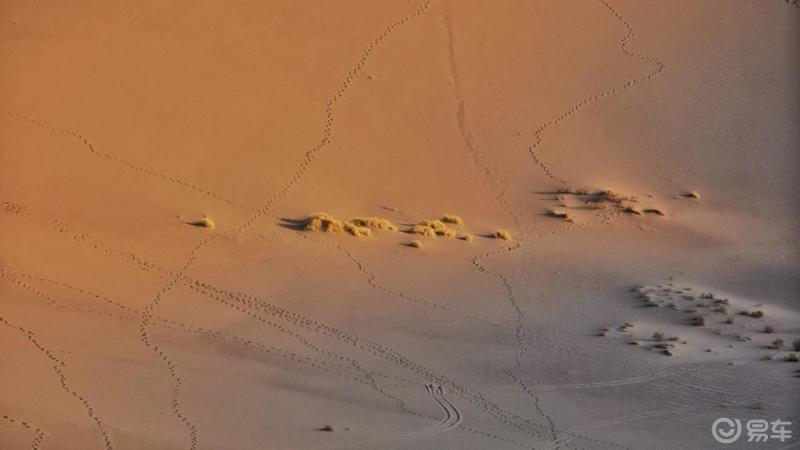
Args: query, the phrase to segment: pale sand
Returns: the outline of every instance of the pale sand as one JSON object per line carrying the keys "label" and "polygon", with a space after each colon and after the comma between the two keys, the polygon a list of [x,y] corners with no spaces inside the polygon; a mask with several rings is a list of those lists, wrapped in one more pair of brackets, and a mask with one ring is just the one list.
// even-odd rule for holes
{"label": "pale sand", "polygon": [[[789,1],[563,2],[392,1],[247,2],[225,7],[218,2],[4,2],[0,9],[0,195],[3,238],[0,242],[0,448],[85,449],[488,449],[717,448],[709,429],[716,417],[779,419],[800,423],[799,364],[782,361],[800,334],[798,239],[798,96],[800,92],[800,10]],[[389,219],[401,232],[373,230],[371,238],[299,230],[294,221],[323,210],[342,220],[371,216]],[[411,224],[456,213],[466,225],[448,224],[462,239],[407,234]],[[552,194],[565,187],[635,196],[639,202],[590,208],[585,196]],[[651,337],[656,330],[677,338],[666,357]],[[665,215],[623,213],[624,207],[661,210]],[[642,286],[661,307],[649,307],[634,286]],[[789,448],[793,441],[759,443],[758,449]],[[513,241],[487,238],[498,229],[508,230]],[[727,306],[699,296],[705,291],[727,300]],[[743,311],[763,310],[763,319],[739,315]],[[692,325],[696,313],[704,314],[706,326]],[[188,225],[207,217],[214,228]],[[571,221],[547,213],[566,210]],[[780,337],[785,349],[767,348]],[[745,439],[727,448],[750,448]]]}

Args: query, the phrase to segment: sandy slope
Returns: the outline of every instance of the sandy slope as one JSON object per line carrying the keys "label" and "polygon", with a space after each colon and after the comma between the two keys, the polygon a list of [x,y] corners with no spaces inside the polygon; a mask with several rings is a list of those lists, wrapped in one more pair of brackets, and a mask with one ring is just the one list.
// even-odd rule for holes
{"label": "sandy slope", "polygon": [[[0,448],[84,449],[263,448],[419,449],[554,448],[716,448],[709,429],[716,417],[800,421],[797,363],[783,362],[799,333],[797,180],[800,10],[791,2],[683,1],[454,2],[416,1],[246,2],[226,8],[215,2],[4,2],[0,7],[0,213],[3,237],[0,241]],[[299,231],[286,222],[322,209],[339,217],[382,216],[405,228],[420,220],[456,212],[475,241],[377,231],[369,238]],[[611,202],[592,208],[589,195],[553,194],[558,189],[614,190],[666,215],[628,214]],[[216,222],[213,231],[185,224],[206,215]],[[499,227],[511,231],[513,242],[484,237]],[[664,332],[672,355],[666,356],[651,335]],[[553,208],[570,212],[572,223],[546,214]],[[760,443],[758,448],[788,448],[794,441]],[[424,242],[422,251],[405,245],[414,238]],[[778,337],[786,342],[782,350],[769,348]],[[705,326],[692,325],[696,314],[703,314]],[[740,315],[762,310],[763,318]],[[728,448],[750,448],[744,440]]]}

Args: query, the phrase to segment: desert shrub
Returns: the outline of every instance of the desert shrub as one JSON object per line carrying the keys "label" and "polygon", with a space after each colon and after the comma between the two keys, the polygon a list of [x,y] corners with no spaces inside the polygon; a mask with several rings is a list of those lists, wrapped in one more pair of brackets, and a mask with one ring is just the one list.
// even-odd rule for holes
{"label": "desert shrub", "polygon": [[754,318],[762,318],[764,315],[763,311],[759,310],[757,310],[749,313],[750,316]]}
{"label": "desert shrub", "polygon": [[381,218],[375,217],[357,217],[349,221],[354,225],[367,228],[374,229],[384,230],[389,231],[398,231],[398,227],[391,223],[389,220]]}
{"label": "desert shrub", "polygon": [[461,217],[451,214],[445,214],[441,219],[442,222],[449,223],[462,226],[465,225],[465,224]]}
{"label": "desert shrub", "polygon": [[694,315],[693,321],[695,326],[705,326],[706,324],[706,320],[704,316],[699,314],[695,316]]}
{"label": "desert shrub", "polygon": [[498,229],[491,235],[495,238],[497,238],[509,241],[513,240],[511,234],[507,231],[503,229]]}
{"label": "desert shrub", "polygon": [[343,226],[344,230],[350,234],[356,237],[364,236],[367,237],[371,236],[372,232],[369,228],[356,225],[349,223],[344,223]]}
{"label": "desert shrub", "polygon": [[205,217],[203,218],[195,221],[189,222],[187,223],[194,226],[212,229],[216,228],[215,227],[215,223],[211,218]]}
{"label": "desert shrub", "polygon": [[800,338],[793,340],[792,344],[795,351],[800,351]]}
{"label": "desert shrub", "polygon": [[419,249],[421,249],[423,248],[423,244],[419,241],[415,240],[409,243],[408,246]]}
{"label": "desert shrub", "polygon": [[763,331],[768,334],[774,333],[774,327],[771,325],[767,324],[766,326],[765,324]]}
{"label": "desert shrub", "polygon": [[467,234],[459,237],[459,239],[469,242],[471,242],[474,240],[474,236],[469,234]]}
{"label": "desert shrub", "polygon": [[336,232],[340,232],[344,230],[344,227],[342,222],[336,219],[331,215],[324,212],[311,214],[304,222],[304,229],[310,231]]}
{"label": "desert shrub", "polygon": [[800,362],[800,355],[797,353],[793,353],[788,355],[784,358],[785,361],[790,362]]}
{"label": "desert shrub", "polygon": [[657,342],[662,342],[664,339],[664,333],[660,331],[656,331],[652,336],[653,340]]}
{"label": "desert shrub", "polygon": [[784,340],[782,339],[776,339],[771,343],[771,347],[776,350],[780,350],[784,345]]}

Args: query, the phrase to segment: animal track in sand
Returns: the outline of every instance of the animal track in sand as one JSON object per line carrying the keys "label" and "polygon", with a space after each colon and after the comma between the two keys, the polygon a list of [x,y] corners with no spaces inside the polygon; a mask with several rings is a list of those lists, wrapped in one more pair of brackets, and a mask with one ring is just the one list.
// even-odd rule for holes
{"label": "animal track in sand", "polygon": [[[369,43],[355,66],[347,75],[337,91],[325,106],[326,121],[322,129],[322,139],[318,144],[305,152],[297,170],[277,193],[263,204],[247,221],[225,232],[225,234],[238,234],[249,228],[263,215],[272,215],[271,211],[275,203],[287,196],[292,189],[304,176],[319,152],[329,144],[333,136],[334,108],[352,82],[354,78],[363,68],[374,53],[376,46],[396,29],[426,11],[432,0],[426,0],[423,4],[408,15],[390,24],[379,36]],[[182,381],[178,375],[172,362],[163,351],[151,343],[147,331],[151,316],[162,300],[196,262],[199,257],[200,250],[222,234],[213,234],[203,239],[192,248],[185,263],[177,272],[155,295],[150,303],[143,311],[140,329],[143,344],[157,353],[167,366],[170,376],[175,383],[171,395],[171,401],[174,415],[180,419],[189,431],[191,450],[197,449],[197,429],[183,414],[179,408],[178,400]]]}
{"label": "animal track in sand", "polygon": [[0,317],[0,323],[18,331],[23,334],[28,341],[40,352],[53,363],[53,369],[56,374],[59,383],[62,389],[79,401],[85,410],[89,418],[93,420],[103,439],[106,450],[113,450],[111,439],[102,420],[97,415],[93,406],[84,396],[73,389],[68,383],[64,370],[68,366],[63,361],[56,357],[52,351],[45,347],[38,341],[33,332],[9,322],[6,318]]}
{"label": "animal track in sand", "polygon": [[[265,312],[280,320],[284,320],[313,332],[338,340],[374,356],[388,361],[404,369],[412,371],[426,380],[443,385],[451,392],[468,401],[488,415],[498,420],[502,425],[536,436],[536,429],[541,426],[504,409],[487,400],[478,392],[459,385],[421,365],[412,362],[395,351],[350,335],[337,329],[306,318],[247,295],[219,289],[203,282],[161,267],[144,259],[132,252],[97,241],[85,233],[74,233],[62,224],[57,228],[51,228],[59,234],[89,246],[97,251],[130,263],[135,267],[147,272],[154,271],[163,275],[177,276],[183,284],[203,295],[234,309],[259,321],[265,320],[252,310]],[[470,432],[509,443],[514,443],[505,437],[480,431],[462,424],[460,428]],[[347,358],[333,355],[337,359],[348,362]],[[267,320],[266,325],[281,327]],[[295,337],[304,340],[300,343],[307,342],[300,334]],[[515,443],[514,446],[525,447]]]}
{"label": "animal track in sand", "polygon": [[0,112],[11,118],[25,122],[54,133],[59,134],[73,138],[79,141],[82,145],[88,149],[93,156],[99,157],[140,173],[169,182],[200,193],[209,197],[240,209],[251,211],[254,209],[225,198],[211,191],[201,187],[165,174],[143,167],[137,165],[131,162],[104,152],[97,150],[88,137],[78,132],[55,126],[47,123],[4,108],[0,108]]}
{"label": "animal track in sand", "polygon": [[30,450],[39,450],[45,438],[45,434],[40,428],[29,423],[28,422],[16,419],[7,415],[3,415],[2,418],[10,423],[15,424],[21,426],[26,429],[34,432],[35,436],[31,443],[29,447]]}
{"label": "animal track in sand", "polygon": [[580,110],[598,101],[630,89],[642,82],[648,81],[660,74],[666,67],[664,63],[654,58],[632,52],[627,48],[631,40],[635,35],[634,29],[628,21],[618,13],[616,9],[605,0],[599,0],[626,29],[626,34],[620,42],[620,49],[626,56],[655,65],[656,69],[643,76],[634,78],[619,86],[584,99],[573,106],[555,118],[541,125],[533,132],[536,141],[528,147],[528,152],[532,159],[543,171],[549,177],[562,186],[568,186],[568,182],[554,173],[550,168],[537,154],[537,150],[543,142],[542,134],[550,127],[558,125]]}

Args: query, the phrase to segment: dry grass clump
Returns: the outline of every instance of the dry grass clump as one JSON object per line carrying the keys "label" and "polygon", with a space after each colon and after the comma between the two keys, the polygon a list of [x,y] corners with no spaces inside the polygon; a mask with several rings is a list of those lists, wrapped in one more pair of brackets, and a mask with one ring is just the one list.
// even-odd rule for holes
{"label": "dry grass clump", "polygon": [[625,196],[615,192],[611,190],[606,189],[592,194],[592,198],[588,201],[593,202],[604,202],[613,203],[618,205],[624,202],[638,202],[638,198],[631,196]]}
{"label": "dry grass clump", "polygon": [[189,224],[194,226],[212,229],[216,228],[215,227],[215,222],[211,219],[207,217],[205,217],[201,219],[196,221],[188,222]]}
{"label": "dry grass clump", "polygon": [[648,214],[652,214],[664,217],[666,214],[660,210],[659,209],[651,208],[647,208],[649,209],[644,209],[643,212]]}
{"label": "dry grass clump", "polygon": [[734,317],[732,316],[727,316],[725,320],[724,321],[725,324],[733,324],[734,322]]}
{"label": "dry grass clump", "polygon": [[788,355],[783,359],[787,362],[800,362],[800,355],[797,353],[793,353]]}
{"label": "dry grass clump", "polygon": [[765,324],[763,331],[765,332],[763,333],[771,334],[775,331],[773,326],[768,324],[766,326]]}
{"label": "dry grass clump", "polygon": [[759,310],[757,310],[749,313],[750,317],[755,318],[762,318],[764,315],[763,311]]}
{"label": "dry grass clump", "polygon": [[432,219],[430,220],[424,220],[413,226],[411,231],[414,233],[421,234],[425,236],[433,237],[436,236],[455,237],[457,233],[453,230],[448,228],[444,221]]}
{"label": "dry grass clump", "polygon": [[653,340],[657,342],[662,342],[664,339],[664,333],[660,331],[656,331],[652,336]]}
{"label": "dry grass clump", "polygon": [[304,229],[308,231],[338,232],[342,232],[344,230],[343,223],[327,213],[323,212],[311,214],[305,221]]}
{"label": "dry grass clump", "polygon": [[623,209],[623,212],[630,214],[638,215],[642,215],[642,212],[635,208],[631,206],[628,206]]}
{"label": "dry grass clump", "polygon": [[492,237],[501,239],[509,241],[513,240],[511,234],[507,231],[503,229],[499,229],[492,233]]}
{"label": "dry grass clump", "polygon": [[706,320],[704,316],[699,314],[695,316],[694,315],[693,321],[695,326],[705,326],[706,324]]}
{"label": "dry grass clump", "polygon": [[466,235],[459,236],[459,239],[463,240],[467,242],[471,242],[474,240],[474,236],[470,234],[466,234]]}
{"label": "dry grass clump", "polygon": [[776,350],[780,350],[783,346],[784,344],[784,340],[782,339],[776,339],[771,343],[771,347]]}
{"label": "dry grass clump", "polygon": [[445,214],[441,219],[442,222],[454,224],[455,225],[464,226],[465,224],[462,218],[456,215],[450,214]]}
{"label": "dry grass clump", "polygon": [[372,233],[370,229],[366,227],[356,225],[350,222],[342,224],[345,231],[356,237],[364,236],[368,237],[372,235]]}
{"label": "dry grass clump", "polygon": [[792,344],[795,351],[800,351],[800,338],[793,340]]}
{"label": "dry grass clump", "polygon": [[421,249],[423,248],[423,244],[419,241],[415,240],[408,243],[408,246],[419,249]]}
{"label": "dry grass clump", "polygon": [[684,194],[684,197],[696,199],[698,199],[700,198],[700,194],[695,191],[691,191]]}
{"label": "dry grass clump", "polygon": [[346,232],[356,237],[365,236],[371,236],[371,229],[351,223],[344,223],[336,219],[332,215],[323,212],[313,214],[307,218],[304,225],[304,229],[310,231],[319,231],[335,233]]}
{"label": "dry grass clump", "polygon": [[381,218],[375,217],[356,217],[349,222],[357,226],[389,231],[398,231],[398,227],[391,223],[389,220]]}

